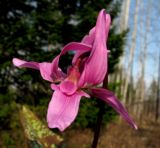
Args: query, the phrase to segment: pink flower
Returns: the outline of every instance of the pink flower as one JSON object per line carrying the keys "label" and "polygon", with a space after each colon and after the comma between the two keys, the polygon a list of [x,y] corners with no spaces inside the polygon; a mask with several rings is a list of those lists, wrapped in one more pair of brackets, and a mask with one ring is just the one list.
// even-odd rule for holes
{"label": "pink flower", "polygon": [[[72,42],[68,44],[64,47],[59,55],[50,63],[45,62],[41,63],[33,62],[28,62],[15,58],[13,60],[13,64],[18,67],[24,67],[36,69],[40,71],[42,78],[46,80],[52,82],[51,87],[54,91],[53,95],[48,107],[48,111],[47,116],[48,126],[51,128],[59,128],[62,132],[66,128],[73,122],[77,115],[79,107],[80,100],[82,96],[91,97],[83,90],[86,90],[92,95],[102,100],[107,103],[111,106],[133,127],[137,129],[137,127],[133,121],[129,116],[126,110],[123,106],[111,91],[101,88],[96,88],[97,85],[103,82],[104,79],[107,72],[107,63],[108,51],[106,45],[106,40],[108,36],[109,29],[111,20],[110,15],[106,14],[105,10],[101,10],[99,14],[97,19],[96,26],[90,30],[89,34],[84,37],[80,43]],[[68,69],[67,74],[63,73],[59,66],[59,60],[62,55],[71,50],[76,51],[72,61],[72,65]],[[59,84],[54,84],[54,82],[59,82]]]}

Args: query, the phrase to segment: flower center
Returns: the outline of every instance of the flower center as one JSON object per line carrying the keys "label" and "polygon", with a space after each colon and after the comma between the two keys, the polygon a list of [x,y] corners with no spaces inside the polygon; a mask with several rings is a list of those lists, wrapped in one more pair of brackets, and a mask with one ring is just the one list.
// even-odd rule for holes
{"label": "flower center", "polygon": [[78,66],[80,61],[78,59],[77,61],[73,67],[69,68],[68,69],[68,76],[65,80],[61,82],[60,86],[60,90],[64,93],[68,94],[66,95],[71,95],[75,93],[78,88],[77,84],[80,77],[80,74]]}

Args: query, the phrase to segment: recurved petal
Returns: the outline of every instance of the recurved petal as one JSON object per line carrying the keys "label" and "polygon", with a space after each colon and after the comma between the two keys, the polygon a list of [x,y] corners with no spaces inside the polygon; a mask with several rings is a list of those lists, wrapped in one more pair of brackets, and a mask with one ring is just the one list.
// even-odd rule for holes
{"label": "recurved petal", "polygon": [[64,94],[58,89],[55,86],[54,89],[56,89],[49,104],[47,115],[48,126],[51,128],[57,128],[61,131],[62,131],[66,128],[73,122],[77,115],[79,109],[79,105],[81,97],[87,94],[83,93],[84,92],[77,92],[74,94],[69,96]]}
{"label": "recurved petal", "polygon": [[39,70],[39,63],[35,62],[28,62],[17,58],[13,58],[12,63],[16,66],[20,68],[25,67],[26,68],[30,68]]}
{"label": "recurved petal", "polygon": [[55,77],[52,76],[52,66],[53,64],[52,63],[44,62],[43,63],[39,63],[39,68],[42,78],[51,82],[56,81],[58,79],[59,79],[60,76],[55,78]]}
{"label": "recurved petal", "polygon": [[93,27],[90,31],[88,35],[84,36],[84,37],[81,42],[92,46],[95,38],[95,27]]}
{"label": "recurved petal", "polygon": [[93,95],[98,98],[102,99],[104,101],[109,105],[112,107],[125,119],[133,128],[138,129],[137,126],[129,115],[127,111],[124,107],[112,92],[108,90],[101,88],[96,88],[91,90]]}
{"label": "recurved petal", "polygon": [[72,42],[70,43],[65,46],[64,47],[61,52],[60,54],[62,55],[69,51],[73,50],[74,51],[80,51],[78,50],[85,51],[86,52],[91,50],[93,48],[89,45],[84,43],[74,42]]}
{"label": "recurved petal", "polygon": [[110,23],[111,22],[110,15],[106,14],[105,9],[101,10],[98,16],[95,28],[95,37],[92,48],[91,53],[87,61],[86,62],[81,78],[79,82],[79,85],[85,85],[85,83],[92,84],[98,84],[102,82],[104,78],[107,71],[107,51],[106,42],[108,35]]}
{"label": "recurved petal", "polygon": [[91,46],[84,43],[72,42],[70,43],[65,46],[64,47],[59,55],[54,59],[52,63],[53,63],[52,69],[53,73],[53,76],[56,77],[59,75],[59,71],[56,70],[61,69],[57,66],[59,65],[59,61],[60,57],[66,53],[66,52],[71,51],[77,51],[75,52],[80,51],[87,52],[91,50],[92,49]]}
{"label": "recurved petal", "polygon": [[56,80],[61,80],[66,77],[66,74],[62,72],[61,68],[58,67],[60,55],[57,56],[53,59],[52,64],[51,71],[52,71],[51,75],[55,80],[58,79]]}
{"label": "recurved petal", "polygon": [[[85,35],[81,42],[82,43],[92,46],[93,46],[93,44],[95,37],[95,27],[91,29],[88,35]],[[74,64],[79,57],[87,51],[81,50],[80,50],[76,52],[73,58],[72,63]]]}
{"label": "recurved petal", "polygon": [[20,68],[30,68],[38,70],[40,70],[40,71],[42,78],[46,80],[51,82],[53,81],[53,77],[51,77],[52,69],[51,70],[52,66],[52,63],[42,62],[44,63],[32,62],[33,61],[29,62],[16,58],[14,58],[12,62],[13,62],[14,65]]}

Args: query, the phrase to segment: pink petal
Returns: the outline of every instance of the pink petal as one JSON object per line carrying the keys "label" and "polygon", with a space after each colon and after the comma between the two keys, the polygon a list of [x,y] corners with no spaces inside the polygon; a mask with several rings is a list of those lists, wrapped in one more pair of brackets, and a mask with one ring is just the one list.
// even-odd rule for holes
{"label": "pink petal", "polygon": [[56,77],[58,76],[56,75],[60,75],[57,73],[57,69],[61,69],[58,67],[60,57],[66,53],[66,52],[71,51],[80,51],[80,50],[84,52],[87,52],[91,50],[91,46],[83,43],[74,42],[70,42],[72,43],[67,44],[62,50],[60,54],[54,59],[52,63],[53,63],[52,72],[53,70],[53,76]]}
{"label": "pink petal", "polygon": [[80,80],[79,83],[80,86],[85,85],[85,83],[90,84],[98,84],[102,82],[104,78],[107,71],[107,53],[106,40],[108,35],[110,23],[111,21],[110,16],[107,14],[106,14],[105,10],[101,10],[97,19],[97,21],[95,29],[95,37],[93,45],[90,56],[89,56],[88,60],[87,60]]}
{"label": "pink petal", "polygon": [[114,95],[111,91],[101,88],[94,88],[96,89],[92,89],[92,92],[94,96],[99,98],[101,99],[111,106],[125,119],[133,128],[138,129],[137,126],[129,115],[127,111],[124,107],[120,102]]}
{"label": "pink petal", "polygon": [[57,128],[61,130],[59,131],[63,131],[66,128],[73,122],[77,115],[79,107],[79,105],[81,97],[85,95],[81,92],[77,92],[74,94],[69,96],[62,93],[60,90],[56,89],[49,104],[47,115],[48,126],[51,128]]}
{"label": "pink petal", "polygon": [[[90,96],[85,92],[81,90],[79,90],[78,93],[82,96],[87,97],[85,98],[90,98]],[[60,87],[57,85],[53,83],[51,85],[51,89],[54,90],[60,90]]]}
{"label": "pink petal", "polygon": [[27,62],[23,60],[21,60],[17,58],[13,58],[12,63],[16,66],[20,68],[24,67],[29,68],[35,69],[39,70],[39,63],[35,62]]}
{"label": "pink petal", "polygon": [[42,78],[51,82],[56,81],[56,80],[61,78],[61,76],[57,77],[56,78],[52,76],[52,72],[53,74],[52,69],[52,63],[42,62],[44,63],[39,63],[40,71]]}
{"label": "pink petal", "polygon": [[73,50],[79,50],[86,51],[86,52],[91,50],[91,46],[87,45],[83,43],[79,43],[74,42],[67,44],[63,49],[60,54],[60,55],[57,56],[52,62],[53,63],[42,62],[44,63],[33,62],[29,62],[15,58],[13,60],[13,64],[16,66],[21,68],[22,67],[31,68],[35,69],[40,70],[41,75],[43,79],[50,81],[50,82],[57,81],[64,79],[65,75],[62,71],[58,66],[60,56],[64,54],[68,51]]}
{"label": "pink petal", "polygon": [[77,85],[72,82],[72,81],[65,80],[61,82],[60,86],[60,90],[64,93],[68,95],[72,95],[74,92],[75,94],[75,92],[77,89]]}
{"label": "pink petal", "polygon": [[90,30],[89,35],[84,36],[84,37],[81,42],[92,46],[95,38],[95,27],[94,27]]}
{"label": "pink petal", "polygon": [[40,70],[40,71],[42,78],[48,81],[53,82],[53,77],[51,77],[52,71],[52,63],[42,62],[44,63],[30,62],[29,62],[15,58],[13,58],[13,61],[12,61],[14,65],[20,68],[30,68],[38,70]]}
{"label": "pink petal", "polygon": [[[89,33],[89,35],[84,36],[84,37],[81,42],[91,46],[93,46],[94,38],[95,40],[95,27],[91,29]],[[87,51],[82,50],[78,50],[80,51],[77,51],[73,58],[72,63],[74,64],[79,57],[84,53]]]}
{"label": "pink petal", "polygon": [[62,72],[61,68],[58,67],[59,59],[60,55],[59,55],[53,59],[52,63],[51,72],[52,70],[51,76],[56,80],[54,81],[59,80],[63,80],[66,76],[66,74]]}
{"label": "pink petal", "polygon": [[54,90],[60,90],[58,85],[57,85],[53,83],[51,85],[51,89]]}
{"label": "pink petal", "polygon": [[70,43],[65,46],[64,47],[62,50],[60,54],[62,55],[69,51],[73,50],[74,51],[82,50],[86,52],[91,50],[91,46],[87,44],[84,43],[72,42]]}

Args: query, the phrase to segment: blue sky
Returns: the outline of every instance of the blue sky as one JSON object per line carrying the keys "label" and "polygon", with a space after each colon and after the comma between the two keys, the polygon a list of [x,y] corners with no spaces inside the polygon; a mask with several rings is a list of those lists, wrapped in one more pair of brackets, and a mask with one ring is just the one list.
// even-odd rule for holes
{"label": "blue sky", "polygon": [[[145,72],[145,81],[148,87],[149,85],[153,79],[153,78],[157,79],[158,73],[158,53],[160,50],[160,41],[159,37],[160,31],[160,17],[159,19],[160,11],[160,5],[159,8],[157,7],[156,2],[158,5],[157,1],[150,0],[150,10],[148,10],[148,4],[149,0],[148,1],[144,0],[140,0],[139,10],[138,21],[137,35],[136,42],[135,55],[134,62],[134,66],[133,70],[134,80],[136,81],[139,76],[139,72],[140,68],[139,61],[138,63],[140,53],[140,49],[144,47],[144,36],[146,32],[146,22],[147,14],[150,21],[150,25],[149,32],[147,32],[147,44],[148,42],[147,48]],[[126,54],[128,54],[129,47],[131,40],[131,35],[133,30],[135,7],[135,1],[131,1],[130,7],[129,22],[129,27],[130,31],[128,35],[128,42],[126,48]]]}

